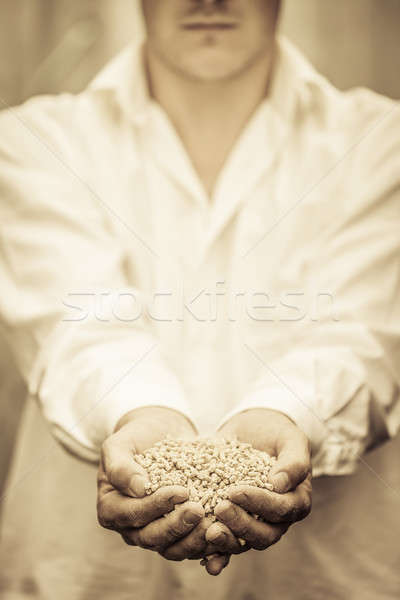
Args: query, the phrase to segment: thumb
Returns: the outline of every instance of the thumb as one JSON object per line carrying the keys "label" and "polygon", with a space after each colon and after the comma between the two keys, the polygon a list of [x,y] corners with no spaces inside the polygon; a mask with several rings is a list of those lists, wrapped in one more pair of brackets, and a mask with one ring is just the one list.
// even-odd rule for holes
{"label": "thumb", "polygon": [[135,459],[136,450],[132,441],[116,433],[112,435],[104,442],[102,450],[102,461],[104,470],[108,480],[112,486],[125,495],[138,498],[144,497],[146,493],[145,485],[150,481],[146,471]]}
{"label": "thumb", "polygon": [[296,488],[307,476],[311,471],[311,467],[310,444],[308,438],[295,426],[291,428],[280,442],[280,450],[278,454],[277,459],[269,474],[269,478],[276,492],[281,493],[285,493]]}

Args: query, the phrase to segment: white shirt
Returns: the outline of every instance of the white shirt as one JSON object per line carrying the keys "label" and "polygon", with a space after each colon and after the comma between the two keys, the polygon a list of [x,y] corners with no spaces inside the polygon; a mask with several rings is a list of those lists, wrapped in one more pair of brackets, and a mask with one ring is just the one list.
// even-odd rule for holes
{"label": "white shirt", "polygon": [[[208,199],[165,113],[147,98],[138,49],[127,50],[84,94],[35,99],[0,115],[1,311],[4,334],[19,369],[57,438],[78,456],[95,460],[100,444],[123,412],[145,404],[167,405],[189,415],[205,433],[232,414],[253,405],[283,410],[303,428],[314,444],[314,474],[350,472],[366,446],[394,434],[399,425],[399,187],[400,125],[398,104],[363,89],[342,93],[332,88],[292,47],[282,40],[272,93],[253,117],[222,171],[212,199]],[[137,598],[243,600],[260,596],[292,600],[397,597],[400,588],[396,530],[398,471],[391,455],[385,465],[382,449],[367,458],[377,476],[363,468],[349,478],[321,477],[314,482],[314,507],[311,515],[265,553],[251,552],[232,560],[232,565],[216,580],[208,577],[195,562],[172,563],[141,549],[127,547],[116,534],[99,528],[95,515],[96,468],[71,456],[53,444],[33,403],[28,403],[3,510],[0,588],[5,600],[38,598],[123,600]],[[179,294],[184,282],[187,300],[185,309]]]}
{"label": "white shirt", "polygon": [[5,334],[19,369],[60,441],[80,456],[96,460],[101,443],[124,413],[138,406],[157,405],[172,407],[190,417],[203,433],[209,433],[227,416],[247,408],[264,406],[285,412],[313,441],[315,474],[351,472],[364,448],[396,433],[400,422],[399,383],[399,219],[400,115],[399,104],[362,89],[342,94],[331,87],[288,43],[282,42],[272,90],[243,131],[217,181],[212,199],[208,197],[166,113],[148,97],[139,48],[130,48],[82,95],[38,98],[1,114],[1,294],[0,305]]}

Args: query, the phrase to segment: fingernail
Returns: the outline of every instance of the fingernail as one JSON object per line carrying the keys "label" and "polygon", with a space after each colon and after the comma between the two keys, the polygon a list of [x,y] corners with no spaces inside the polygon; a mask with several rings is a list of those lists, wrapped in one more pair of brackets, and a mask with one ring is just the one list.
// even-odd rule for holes
{"label": "fingernail", "polygon": [[137,475],[133,475],[130,481],[129,490],[132,496],[137,497],[143,497],[146,495],[145,484],[147,483],[147,479],[143,476],[138,474]]}
{"label": "fingernail", "polygon": [[226,534],[222,531],[217,531],[214,536],[212,532],[211,535],[208,536],[210,542],[217,542],[222,543],[224,542],[226,538]]}
{"label": "fingernail", "polygon": [[246,493],[242,492],[232,492],[229,496],[231,500],[232,500],[236,503],[246,502],[248,500],[248,496]]}
{"label": "fingernail", "polygon": [[274,490],[279,493],[284,493],[288,491],[290,487],[290,483],[289,478],[286,472],[280,472],[271,478],[274,486]]}
{"label": "fingernail", "polygon": [[221,514],[222,512],[222,515],[225,519],[230,520],[234,519],[236,514],[235,510],[233,506],[229,506],[218,512]]}
{"label": "fingernail", "polygon": [[200,521],[201,517],[202,516],[197,513],[196,513],[191,510],[185,510],[183,514],[183,520],[185,524],[192,525],[196,524]]}
{"label": "fingernail", "polygon": [[174,503],[172,504],[179,504],[185,502],[188,498],[188,493],[186,492],[179,492],[175,494],[169,499]]}

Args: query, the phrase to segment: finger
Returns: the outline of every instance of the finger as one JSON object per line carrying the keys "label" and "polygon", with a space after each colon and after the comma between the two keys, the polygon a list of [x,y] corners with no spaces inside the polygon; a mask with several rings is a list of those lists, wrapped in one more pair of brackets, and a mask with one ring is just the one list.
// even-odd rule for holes
{"label": "finger", "polygon": [[311,472],[311,461],[310,444],[308,438],[297,428],[290,427],[290,428],[282,432],[278,452],[277,461],[273,466],[269,474],[269,479],[273,486],[275,491],[279,493],[285,493],[296,488]]}
{"label": "finger", "polygon": [[229,500],[238,505],[249,513],[258,515],[266,521],[273,523],[278,523],[285,522],[292,523],[303,519],[311,512],[311,485],[310,476],[295,489],[295,491],[281,494],[253,486],[239,486],[232,488],[229,494]]}
{"label": "finger", "polygon": [[151,549],[159,551],[168,546],[176,542],[193,530],[204,516],[204,510],[201,504],[193,502],[186,502],[175,509],[163,517],[154,521],[146,526],[142,528],[134,530],[128,530],[124,532],[124,537],[131,538],[134,544],[147,549]]}
{"label": "finger", "polygon": [[228,566],[230,559],[230,554],[217,554],[206,558],[204,565],[207,571],[210,575],[215,576],[219,575],[226,566]]}
{"label": "finger", "polygon": [[180,486],[169,486],[160,489],[145,498],[130,498],[115,490],[99,496],[97,508],[99,524],[108,529],[120,530],[127,527],[142,527],[159,518],[173,510],[176,504],[180,504],[188,499],[188,491],[184,488]]}
{"label": "finger", "polygon": [[215,509],[215,513],[218,519],[225,523],[237,537],[244,539],[251,547],[257,550],[263,550],[276,543],[289,528],[289,524],[276,524],[266,523],[253,517],[239,506],[235,505],[228,501],[223,501]]}
{"label": "finger", "polygon": [[216,521],[207,530],[205,536],[208,543],[212,545],[215,550],[215,552],[231,554],[238,554],[243,552],[244,548],[228,527],[223,523]]}
{"label": "finger", "polygon": [[140,498],[145,496],[146,491],[145,486],[149,479],[145,469],[134,460],[136,452],[132,441],[126,437],[121,433],[117,432],[106,439],[102,447],[102,454],[101,458],[104,471],[108,480],[111,485],[122,493],[128,496]]}
{"label": "finger", "polygon": [[179,561],[186,559],[199,559],[204,557],[207,546],[205,535],[206,532],[211,523],[210,518],[203,518],[200,522],[190,533],[180,540],[163,550],[160,554],[168,560]]}

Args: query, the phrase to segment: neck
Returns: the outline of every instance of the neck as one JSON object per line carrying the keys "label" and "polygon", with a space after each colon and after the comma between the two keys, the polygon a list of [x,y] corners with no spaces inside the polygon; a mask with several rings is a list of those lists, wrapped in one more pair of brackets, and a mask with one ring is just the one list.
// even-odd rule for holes
{"label": "neck", "polygon": [[273,59],[273,52],[266,52],[261,55],[249,66],[233,78],[211,82],[191,79],[169,68],[148,46],[146,51],[149,82],[151,95],[162,107],[168,115],[183,143],[207,191],[211,194],[219,172],[234,144],[250,117],[267,94]]}

